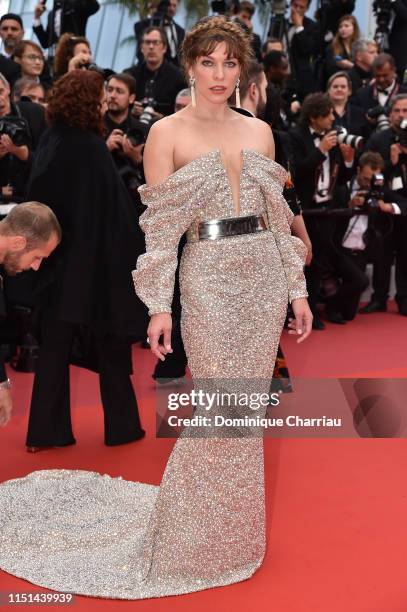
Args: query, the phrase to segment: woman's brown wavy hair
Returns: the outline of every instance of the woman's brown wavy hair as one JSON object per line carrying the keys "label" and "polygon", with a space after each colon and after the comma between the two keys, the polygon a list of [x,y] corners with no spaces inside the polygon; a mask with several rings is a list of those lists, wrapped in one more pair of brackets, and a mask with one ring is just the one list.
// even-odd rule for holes
{"label": "woman's brown wavy hair", "polygon": [[55,82],[50,94],[46,111],[47,120],[51,126],[57,123],[63,123],[71,127],[77,128],[83,131],[90,131],[102,135],[104,132],[104,128],[101,110],[101,101],[104,85],[104,79],[98,72],[86,70],[75,70],[68,73]]}
{"label": "woman's brown wavy hair", "polygon": [[68,72],[68,65],[74,54],[74,49],[77,44],[82,43],[88,46],[89,50],[91,49],[89,41],[84,37],[76,36],[70,33],[64,33],[59,39],[55,54],[54,68],[56,77],[59,77]]}

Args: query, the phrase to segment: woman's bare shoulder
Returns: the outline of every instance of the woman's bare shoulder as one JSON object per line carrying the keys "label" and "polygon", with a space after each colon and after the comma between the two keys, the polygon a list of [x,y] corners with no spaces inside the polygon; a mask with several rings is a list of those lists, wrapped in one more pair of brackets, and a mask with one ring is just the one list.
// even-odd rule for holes
{"label": "woman's bare shoulder", "polygon": [[246,128],[250,134],[250,140],[258,151],[274,159],[275,148],[273,134],[270,126],[264,121],[254,117],[241,116],[246,123]]}

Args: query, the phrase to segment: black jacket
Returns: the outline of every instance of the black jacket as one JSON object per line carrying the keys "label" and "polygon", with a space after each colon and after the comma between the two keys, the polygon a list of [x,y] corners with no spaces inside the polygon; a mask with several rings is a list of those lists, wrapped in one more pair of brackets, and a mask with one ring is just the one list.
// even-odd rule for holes
{"label": "black jacket", "polygon": [[[366,113],[368,109],[375,107],[379,104],[378,99],[376,86],[373,84],[361,88],[357,90],[355,95],[352,99],[353,104],[360,107]],[[393,97],[398,94],[407,93],[407,86],[402,84],[398,84],[393,93],[391,97]]]}
{"label": "black jacket", "polygon": [[[304,17],[303,25],[304,29],[293,36],[290,47],[289,54],[291,69],[291,73],[286,86],[296,91],[301,100],[308,94],[316,90],[316,81],[314,72],[313,63],[319,51],[319,42],[320,36],[318,23],[307,17]],[[270,32],[273,28],[273,19],[270,26]],[[286,23],[288,29],[290,27],[287,21]]]}
{"label": "black jacket", "polygon": [[[325,155],[319,148],[315,146],[313,138],[309,128],[302,127],[298,127],[289,132],[292,143],[292,149],[294,154],[295,164],[295,170],[294,181],[296,190],[299,197],[302,208],[305,209],[317,206],[314,201],[314,196],[321,167],[325,159]],[[331,198],[337,185],[342,184],[351,178],[352,174],[352,169],[345,166],[339,147],[338,145],[329,151],[331,176],[334,177],[331,181],[330,192]]]}
{"label": "black jacket", "polygon": [[407,29],[407,0],[395,0],[391,5],[393,11],[395,16],[389,38],[389,50],[392,56],[394,57],[399,75],[402,75],[407,65],[406,49]]}
{"label": "black jacket", "polygon": [[41,267],[36,276],[37,282],[44,290],[44,296],[55,301],[59,320],[85,325],[99,335],[111,333],[143,338],[146,330],[147,316],[145,307],[135,294],[131,273],[135,269],[138,255],[143,252],[144,242],[143,235],[138,225],[135,207],[118,175],[115,165],[103,139],[95,134],[86,132],[61,124],[50,129],[45,133],[37,150],[28,191],[28,199],[46,203],[54,211],[61,225],[63,238],[61,243]]}
{"label": "black jacket", "polygon": [[17,63],[1,54],[0,55],[0,71],[7,80],[11,87],[15,82],[21,76],[20,67]]}
{"label": "black jacket", "polygon": [[[69,32],[76,36],[86,36],[86,27],[88,18],[99,10],[100,6],[98,0],[63,0],[62,5],[61,34]],[[51,10],[48,15],[46,29],[41,25],[32,27],[42,47],[46,49],[57,43],[58,37],[55,32],[54,26],[55,16],[54,10]]]}
{"label": "black jacket", "polygon": [[370,71],[366,71],[360,67],[355,63],[354,66],[348,71],[348,75],[351,80],[352,84],[352,93],[351,102],[356,95],[356,93],[359,89],[368,85],[373,77],[372,72]]}
{"label": "black jacket", "polygon": [[[144,30],[153,25],[160,25],[162,20],[155,18],[152,16],[139,21],[134,24],[134,33],[136,38],[137,44],[136,56],[139,62],[143,61],[144,57],[141,51],[141,40]],[[177,40],[178,50],[185,36],[185,30],[178,24],[173,20],[173,24],[175,28]],[[170,48],[167,45],[167,50],[165,55],[165,59],[177,65],[179,65],[178,58],[171,58]]]}
{"label": "black jacket", "polygon": [[182,71],[171,63],[165,59],[158,70],[153,72],[148,69],[146,63],[142,62],[124,71],[134,77],[136,81],[136,99],[140,101],[147,95],[146,87],[147,83],[154,100],[156,101],[155,110],[164,115],[169,115],[174,112],[175,100],[178,93],[187,86]]}

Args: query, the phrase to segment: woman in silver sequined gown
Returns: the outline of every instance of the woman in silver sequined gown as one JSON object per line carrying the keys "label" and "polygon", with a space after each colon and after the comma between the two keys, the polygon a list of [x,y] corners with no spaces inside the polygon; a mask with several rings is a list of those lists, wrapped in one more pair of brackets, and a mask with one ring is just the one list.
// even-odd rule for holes
{"label": "woman in silver sequined gown", "polygon": [[[231,436],[224,430],[196,437],[188,427],[174,446],[159,486],[130,482],[92,472],[60,470],[36,471],[25,478],[5,482],[0,488],[0,568],[39,585],[60,591],[109,598],[137,599],[185,593],[229,584],[249,578],[262,563],[266,547],[263,448],[262,436],[236,432]],[[306,297],[303,266],[307,250],[300,240],[290,235],[291,212],[281,195],[286,176],[282,167],[254,149],[243,149],[240,182],[240,216],[266,213],[271,230],[214,240],[192,241],[196,222],[235,216],[230,182],[219,149],[203,153],[158,183],[139,189],[147,210],[140,221],[146,236],[147,252],[139,260],[134,277],[137,293],[148,306],[151,314],[170,312],[179,237],[186,231],[190,239],[183,252],[180,274],[183,313],[182,332],[192,376],[197,380],[214,381],[230,389],[256,379],[256,391],[268,391],[288,300]]]}

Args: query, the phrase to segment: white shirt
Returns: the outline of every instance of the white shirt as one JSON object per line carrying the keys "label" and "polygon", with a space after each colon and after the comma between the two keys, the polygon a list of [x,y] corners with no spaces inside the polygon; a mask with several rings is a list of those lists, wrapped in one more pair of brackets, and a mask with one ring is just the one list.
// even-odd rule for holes
{"label": "white shirt", "polygon": [[[354,250],[365,250],[366,246],[363,238],[368,226],[368,215],[359,215],[351,218],[350,220],[342,242],[342,247]],[[352,184],[351,195],[351,199],[355,196],[357,192],[362,190],[356,179]],[[391,203],[395,214],[401,214],[401,210],[397,204]]]}
{"label": "white shirt", "polygon": [[[323,162],[319,176],[316,192],[314,196],[315,202],[320,203],[330,200],[329,188],[330,184],[330,158],[328,154],[325,154],[325,158]],[[321,138],[318,137],[314,139],[314,145],[318,148],[321,142]],[[312,135],[317,132],[310,126],[310,131]]]}

